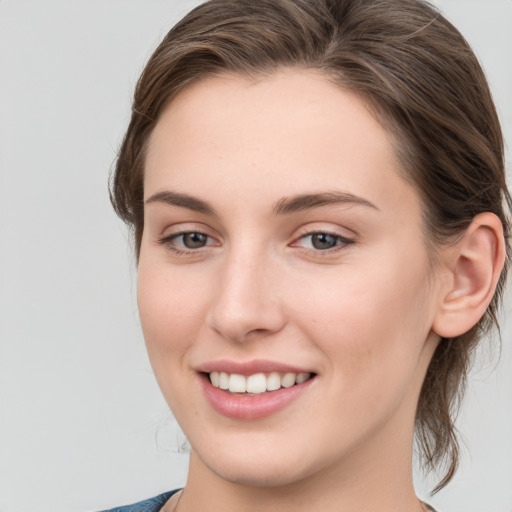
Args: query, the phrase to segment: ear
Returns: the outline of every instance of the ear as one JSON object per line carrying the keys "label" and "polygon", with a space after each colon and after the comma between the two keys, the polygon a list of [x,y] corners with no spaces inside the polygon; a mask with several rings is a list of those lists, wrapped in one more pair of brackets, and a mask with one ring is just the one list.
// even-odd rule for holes
{"label": "ear", "polygon": [[491,213],[483,213],[476,216],[460,240],[453,246],[448,247],[441,256],[443,267],[447,270],[446,279],[441,289],[440,299],[432,328],[439,336],[447,338],[458,336],[468,331],[481,319],[493,297],[506,257],[505,243],[502,223],[498,217]]}

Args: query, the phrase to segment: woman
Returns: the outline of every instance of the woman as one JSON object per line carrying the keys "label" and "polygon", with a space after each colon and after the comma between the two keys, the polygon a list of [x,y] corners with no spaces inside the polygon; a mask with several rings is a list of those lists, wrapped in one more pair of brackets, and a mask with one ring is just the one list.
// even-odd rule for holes
{"label": "woman", "polygon": [[195,9],[170,31],[148,62],[135,92],[132,118],[118,157],[111,194],[116,212],[133,228],[138,265],[138,296],[140,316],[151,362],[164,396],[191,445],[190,468],[185,488],[121,510],[210,511],[423,511],[432,509],[415,496],[411,463],[414,433],[427,469],[446,467],[436,491],[449,483],[457,467],[458,453],[452,414],[462,391],[472,349],[495,322],[509,258],[507,209],[512,203],[505,185],[502,134],[486,81],[476,58],[458,31],[427,3],[416,0],[213,0]]}

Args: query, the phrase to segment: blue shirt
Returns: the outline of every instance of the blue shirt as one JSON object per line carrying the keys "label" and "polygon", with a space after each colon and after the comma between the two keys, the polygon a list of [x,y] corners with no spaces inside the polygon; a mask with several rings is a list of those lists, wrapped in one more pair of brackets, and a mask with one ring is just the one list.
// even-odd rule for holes
{"label": "blue shirt", "polygon": [[[159,512],[162,507],[163,507],[170,497],[181,489],[177,489],[175,490],[166,492],[152,498],[136,503],[129,505],[118,507],[112,509],[101,511],[99,512]],[[433,512],[436,512],[430,505],[426,504],[429,510]]]}
{"label": "blue shirt", "polygon": [[171,496],[181,489],[177,489],[175,490],[166,492],[154,497],[134,504],[117,507],[108,510],[100,511],[101,512],[159,512]]}

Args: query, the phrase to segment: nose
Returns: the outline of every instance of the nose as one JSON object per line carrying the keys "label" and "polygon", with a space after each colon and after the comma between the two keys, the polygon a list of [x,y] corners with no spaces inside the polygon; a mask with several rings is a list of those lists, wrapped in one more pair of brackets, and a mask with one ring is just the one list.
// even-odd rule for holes
{"label": "nose", "polygon": [[212,301],[208,320],[210,328],[227,340],[241,343],[254,339],[260,339],[280,331],[284,326],[286,321],[282,302],[279,291],[279,268],[260,255],[246,253],[232,254],[224,261],[217,277],[217,286]]}

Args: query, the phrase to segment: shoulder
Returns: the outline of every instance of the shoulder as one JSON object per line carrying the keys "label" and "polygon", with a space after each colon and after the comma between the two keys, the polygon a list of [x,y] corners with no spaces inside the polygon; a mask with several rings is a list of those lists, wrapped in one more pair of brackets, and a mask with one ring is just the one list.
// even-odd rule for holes
{"label": "shoulder", "polygon": [[117,507],[107,510],[99,511],[102,512],[158,512],[172,495],[179,491],[179,489],[174,490],[166,492],[154,497],[133,504]]}

